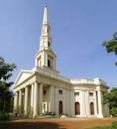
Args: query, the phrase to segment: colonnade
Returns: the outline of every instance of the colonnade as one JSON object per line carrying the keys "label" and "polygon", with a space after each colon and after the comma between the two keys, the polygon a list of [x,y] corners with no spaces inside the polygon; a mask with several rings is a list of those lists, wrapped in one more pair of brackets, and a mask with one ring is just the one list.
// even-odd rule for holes
{"label": "colonnade", "polygon": [[[25,88],[19,89],[19,90],[15,92],[14,101],[14,114],[16,115],[20,115],[18,116],[22,115],[34,117],[42,113],[42,110],[43,106],[42,108],[43,98],[43,88],[44,84],[40,83],[40,84],[37,82],[35,82],[30,85],[23,87]],[[49,97],[48,95],[49,99],[49,111],[54,112],[54,98],[53,94],[54,92],[54,88],[51,84],[51,86],[49,86]]]}

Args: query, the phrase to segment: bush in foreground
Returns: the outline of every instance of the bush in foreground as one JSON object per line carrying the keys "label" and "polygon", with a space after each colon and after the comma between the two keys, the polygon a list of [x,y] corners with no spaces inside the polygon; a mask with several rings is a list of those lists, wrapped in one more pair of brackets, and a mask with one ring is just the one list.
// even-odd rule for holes
{"label": "bush in foreground", "polygon": [[92,129],[117,129],[117,121],[112,122],[112,125],[110,126],[99,127],[89,128]]}
{"label": "bush in foreground", "polygon": [[1,112],[0,113],[0,120],[8,120],[10,116],[9,113]]}
{"label": "bush in foreground", "polygon": [[117,107],[113,107],[111,110],[111,113],[113,117],[117,117]]}

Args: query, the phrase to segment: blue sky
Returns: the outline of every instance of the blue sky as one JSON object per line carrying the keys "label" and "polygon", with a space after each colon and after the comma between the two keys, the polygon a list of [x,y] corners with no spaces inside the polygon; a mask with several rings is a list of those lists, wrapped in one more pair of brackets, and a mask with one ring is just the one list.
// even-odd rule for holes
{"label": "blue sky", "polygon": [[34,66],[34,57],[36,53],[39,48],[39,40],[42,21],[43,13],[43,9],[46,1],[48,3],[49,19],[50,24],[52,32],[51,33],[53,41],[53,48],[57,55],[57,68],[60,73],[65,76],[73,78],[92,78],[99,77],[105,81],[112,87],[116,87],[117,83],[117,68],[114,64],[115,61],[117,61],[117,57],[113,54],[108,54],[102,46],[102,42],[112,38],[113,33],[117,31],[117,15],[116,10],[117,0],[56,0],[0,0],[0,56],[4,57],[7,62],[11,63],[13,62],[17,64],[17,69],[14,73],[12,80],[16,80],[15,79],[18,73],[22,69],[32,69]]}

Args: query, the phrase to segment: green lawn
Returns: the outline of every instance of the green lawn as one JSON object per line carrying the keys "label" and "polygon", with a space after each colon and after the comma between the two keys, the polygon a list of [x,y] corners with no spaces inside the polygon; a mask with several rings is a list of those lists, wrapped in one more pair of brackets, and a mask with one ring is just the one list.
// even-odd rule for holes
{"label": "green lawn", "polygon": [[98,127],[90,128],[88,129],[117,129],[117,121],[113,122],[111,126]]}
{"label": "green lawn", "polygon": [[106,126],[104,127],[99,127],[89,128],[92,129],[115,129],[110,126]]}

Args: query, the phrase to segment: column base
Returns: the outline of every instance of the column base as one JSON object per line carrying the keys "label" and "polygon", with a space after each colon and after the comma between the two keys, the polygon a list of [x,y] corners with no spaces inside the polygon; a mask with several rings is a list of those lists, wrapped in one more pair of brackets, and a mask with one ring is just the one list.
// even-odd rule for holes
{"label": "column base", "polygon": [[104,118],[104,116],[102,115],[97,115],[97,118]]}
{"label": "column base", "polygon": [[37,117],[37,114],[33,114],[32,117],[33,118]]}

